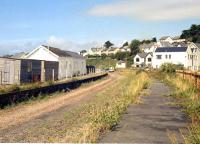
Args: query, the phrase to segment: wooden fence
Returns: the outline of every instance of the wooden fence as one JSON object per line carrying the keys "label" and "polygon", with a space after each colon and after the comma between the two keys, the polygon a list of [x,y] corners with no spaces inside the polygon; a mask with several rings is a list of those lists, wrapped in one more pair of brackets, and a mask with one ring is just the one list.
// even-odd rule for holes
{"label": "wooden fence", "polygon": [[194,83],[196,87],[200,88],[200,73],[198,72],[185,71],[177,70],[176,73],[181,77],[184,79],[190,80],[189,81]]}
{"label": "wooden fence", "polygon": [[52,85],[46,86],[43,87],[26,90],[19,91],[15,92],[11,92],[2,94],[0,94],[0,108],[4,108],[5,106],[10,105],[14,103],[18,103],[24,101],[26,101],[34,97],[37,97],[41,95],[48,95],[57,92],[65,91],[66,92],[70,90],[74,89],[78,87],[82,84],[97,80],[107,76],[109,74],[105,73],[107,74],[104,74],[87,78],[79,80],[68,82],[60,83]]}

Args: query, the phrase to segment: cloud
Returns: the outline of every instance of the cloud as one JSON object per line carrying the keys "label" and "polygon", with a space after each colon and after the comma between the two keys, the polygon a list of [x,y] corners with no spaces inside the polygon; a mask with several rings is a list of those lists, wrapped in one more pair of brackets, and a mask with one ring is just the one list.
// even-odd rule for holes
{"label": "cloud", "polygon": [[89,15],[96,16],[121,16],[130,17],[130,18],[143,20],[150,21],[158,21],[177,20],[181,20],[195,18],[200,18],[200,0],[123,0],[119,0],[112,3],[97,5],[93,7],[87,12]]}
{"label": "cloud", "polygon": [[64,50],[76,51],[76,52],[86,49],[86,50],[97,45],[99,45],[99,43],[94,41],[92,42],[79,43],[67,40],[68,39],[53,36],[49,37],[49,38],[46,43],[48,45],[60,48]]}
{"label": "cloud", "polygon": [[8,54],[12,54],[10,55],[21,52],[27,52],[25,53],[29,52],[36,47],[42,43],[42,42],[31,40],[16,40],[14,41],[0,42],[0,56],[6,55]]}
{"label": "cloud", "polygon": [[6,55],[9,54],[11,55],[14,54],[21,52],[25,52],[27,53],[31,51],[40,45],[44,44],[55,47],[65,50],[68,50],[78,52],[85,49],[86,50],[90,49],[90,48],[101,44],[99,43],[94,41],[92,42],[78,43],[68,40],[64,38],[52,36],[50,36],[47,41],[42,41],[34,39],[30,39],[18,40],[8,41],[0,42],[0,56]]}

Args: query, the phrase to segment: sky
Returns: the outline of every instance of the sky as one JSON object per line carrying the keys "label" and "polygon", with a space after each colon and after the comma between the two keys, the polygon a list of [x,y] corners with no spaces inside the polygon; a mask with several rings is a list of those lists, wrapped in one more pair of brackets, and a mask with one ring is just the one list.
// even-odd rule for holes
{"label": "sky", "polygon": [[17,53],[22,51],[29,52],[41,44],[45,44],[73,51],[79,51],[83,49],[88,49],[92,47],[101,45],[105,41],[109,40],[118,46],[126,41],[130,41],[134,39],[149,39],[153,37],[170,36],[176,36],[181,34],[182,30],[187,29],[193,24],[200,24],[200,0],[131,0],[0,0],[0,55],[11,54]]}

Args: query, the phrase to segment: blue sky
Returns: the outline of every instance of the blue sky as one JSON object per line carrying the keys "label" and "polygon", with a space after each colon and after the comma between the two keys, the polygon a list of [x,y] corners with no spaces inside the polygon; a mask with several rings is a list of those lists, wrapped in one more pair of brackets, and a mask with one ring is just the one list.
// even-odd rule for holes
{"label": "blue sky", "polygon": [[46,43],[66,49],[77,51],[84,49],[88,49],[92,46],[98,45],[107,40],[111,41],[118,45],[127,40],[129,41],[136,38],[139,39],[144,39],[154,37],[160,37],[165,35],[169,35],[173,36],[180,35],[182,30],[189,28],[191,24],[200,24],[200,2],[197,0],[168,0],[167,2],[155,0],[77,0],[0,0],[0,55],[5,54],[10,54],[22,51],[28,52],[38,45]]}

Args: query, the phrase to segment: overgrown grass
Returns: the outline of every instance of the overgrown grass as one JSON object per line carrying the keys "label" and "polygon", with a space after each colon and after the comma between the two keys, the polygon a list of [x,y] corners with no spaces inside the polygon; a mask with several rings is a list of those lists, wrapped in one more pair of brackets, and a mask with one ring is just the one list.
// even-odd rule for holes
{"label": "overgrown grass", "polygon": [[172,86],[173,87],[174,87],[175,92],[173,96],[178,100],[177,104],[183,107],[185,112],[186,112],[191,120],[191,123],[189,127],[189,133],[186,137],[185,135],[185,143],[188,144],[199,144],[200,142],[200,91],[199,89],[195,87],[193,83],[183,79],[180,77],[174,74],[175,75],[163,74],[158,74],[158,73],[155,75],[162,75],[162,79]]}
{"label": "overgrown grass", "polygon": [[98,68],[105,69],[111,67],[115,67],[116,65],[117,60],[109,59],[103,59],[98,58],[94,59],[87,59],[87,65],[92,65]]}
{"label": "overgrown grass", "polygon": [[99,139],[100,135],[112,129],[118,122],[120,118],[123,113],[127,108],[130,103],[140,103],[139,94],[142,90],[144,88],[148,85],[149,81],[148,75],[143,72],[137,74],[132,71],[124,71],[124,78],[105,90],[99,93],[94,94],[94,99],[90,102],[66,114],[64,123],[68,124],[67,128],[63,131],[61,131],[62,135],[65,133],[65,135],[62,139],[54,137],[54,138],[50,137],[49,140],[51,142],[89,142],[95,142]]}
{"label": "overgrown grass", "polygon": [[[13,108],[17,106],[24,105],[32,104],[33,105],[35,103],[42,102],[40,101],[45,101],[53,97],[55,97],[62,96],[66,94],[67,93],[63,90],[64,91],[58,91],[51,94],[41,94],[36,97],[32,97],[27,100],[26,100],[22,102],[17,103],[13,103],[2,108],[0,108],[0,110],[3,109],[8,109]],[[78,88],[80,89],[81,88],[85,88],[100,82],[105,80],[109,77],[104,77],[98,80],[94,81],[93,81],[86,83],[81,84]],[[49,86],[51,84],[50,82]],[[71,90],[67,91],[70,92],[70,91]]]}

